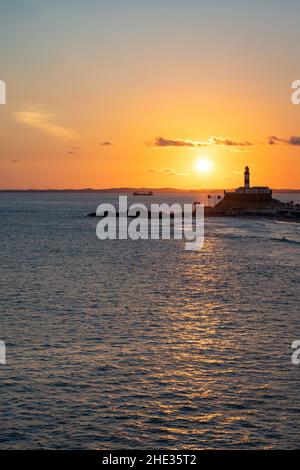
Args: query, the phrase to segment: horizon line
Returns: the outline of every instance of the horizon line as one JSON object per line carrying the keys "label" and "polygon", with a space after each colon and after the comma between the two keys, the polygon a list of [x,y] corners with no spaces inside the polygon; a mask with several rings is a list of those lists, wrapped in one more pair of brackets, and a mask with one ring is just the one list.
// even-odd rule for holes
{"label": "horizon line", "polygon": [[[15,188],[0,188],[0,193],[15,192],[87,192],[114,192],[121,191],[125,192],[140,191],[173,192],[218,192],[231,191],[236,189],[234,188],[192,188],[188,189],[184,188],[160,187],[156,188],[152,187],[120,187],[98,188],[91,188],[87,187],[85,188],[48,188],[44,189],[40,188],[25,188],[21,189]],[[300,192],[300,188],[270,188],[276,192]]]}

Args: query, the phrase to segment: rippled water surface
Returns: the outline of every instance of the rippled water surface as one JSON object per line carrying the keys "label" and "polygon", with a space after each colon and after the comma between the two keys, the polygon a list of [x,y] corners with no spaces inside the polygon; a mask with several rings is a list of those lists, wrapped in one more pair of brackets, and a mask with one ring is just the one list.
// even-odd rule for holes
{"label": "rippled water surface", "polygon": [[[0,337],[7,345],[7,366],[0,366],[1,410],[0,448],[97,448],[101,449],[138,448],[200,449],[207,448],[299,448],[300,430],[300,367],[291,363],[291,341],[300,338],[299,282],[300,224],[250,219],[207,219],[205,227],[205,246],[201,252],[185,252],[184,241],[99,241],[95,235],[96,219],[83,217],[100,203],[116,199],[111,195],[80,194],[0,194],[1,237],[0,272]],[[160,201],[191,202],[196,196],[162,195]]]}

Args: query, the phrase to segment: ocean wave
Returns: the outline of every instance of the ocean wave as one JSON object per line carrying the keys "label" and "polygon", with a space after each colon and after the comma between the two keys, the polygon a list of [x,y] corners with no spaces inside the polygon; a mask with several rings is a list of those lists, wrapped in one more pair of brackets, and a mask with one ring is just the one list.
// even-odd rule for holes
{"label": "ocean wave", "polygon": [[300,245],[300,241],[299,240],[295,240],[284,237],[276,238],[278,237],[271,237],[271,240],[274,241],[288,243],[298,245]]}
{"label": "ocean wave", "polygon": [[287,243],[296,245],[300,245],[300,240],[299,240],[288,238],[284,236],[277,236],[279,237],[260,235],[243,234],[235,233],[237,234],[229,233],[231,234],[217,233],[212,234],[217,237],[229,239],[251,239],[265,241],[271,241],[283,243]]}

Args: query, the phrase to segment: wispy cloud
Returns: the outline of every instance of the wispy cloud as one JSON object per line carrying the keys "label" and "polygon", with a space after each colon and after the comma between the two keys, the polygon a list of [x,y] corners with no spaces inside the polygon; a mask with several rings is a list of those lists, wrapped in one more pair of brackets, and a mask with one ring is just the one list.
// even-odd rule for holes
{"label": "wispy cloud", "polygon": [[150,172],[155,173],[161,173],[172,176],[189,176],[189,174],[184,172],[177,172],[176,170],[169,168],[165,168],[161,169],[149,169]]}
{"label": "wispy cloud", "polygon": [[79,147],[73,146],[69,149],[68,153],[71,154],[77,154],[79,151]]}
{"label": "wispy cloud", "polygon": [[200,146],[203,144],[202,143],[189,140],[173,139],[166,139],[162,137],[156,137],[154,140],[154,146],[163,147],[195,147]]}
{"label": "wispy cloud", "polygon": [[230,149],[232,152],[241,153],[249,152],[251,151],[249,147],[243,146],[245,147],[233,147],[235,146],[231,147]]}
{"label": "wispy cloud", "polygon": [[18,111],[14,113],[17,122],[34,127],[35,128],[46,133],[54,136],[55,137],[66,139],[75,139],[79,138],[77,133],[70,129],[57,124],[55,115],[52,113],[43,112],[34,110],[35,111]]}
{"label": "wispy cloud", "polygon": [[158,147],[198,147],[217,146],[221,145],[223,146],[240,147],[249,146],[254,145],[247,140],[241,141],[233,140],[226,137],[218,136],[210,136],[207,140],[203,140],[198,141],[186,139],[167,139],[163,137],[159,136],[154,139],[154,143],[151,145]]}
{"label": "wispy cloud", "polygon": [[100,144],[98,145],[105,146],[109,146],[113,145],[112,142],[108,141],[103,141],[105,142],[100,142]]}
{"label": "wispy cloud", "polygon": [[237,147],[251,146],[254,145],[250,142],[246,140],[242,141],[237,141],[233,140],[223,137],[213,137],[215,136],[211,137],[208,140],[212,142],[212,145],[221,145]]}
{"label": "wispy cloud", "polygon": [[283,143],[289,145],[296,146],[300,146],[300,136],[291,136],[288,138],[287,139],[281,138],[274,136],[270,136],[269,139],[269,145],[274,145],[277,143]]}

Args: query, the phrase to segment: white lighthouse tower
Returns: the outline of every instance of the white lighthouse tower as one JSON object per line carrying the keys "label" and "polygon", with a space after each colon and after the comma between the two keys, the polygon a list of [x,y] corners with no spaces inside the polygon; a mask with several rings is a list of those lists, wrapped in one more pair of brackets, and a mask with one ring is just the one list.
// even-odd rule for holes
{"label": "white lighthouse tower", "polygon": [[250,188],[250,171],[248,166],[245,167],[244,178],[244,184],[245,192],[248,192]]}
{"label": "white lighthouse tower", "polygon": [[251,194],[267,194],[272,195],[272,190],[267,187],[263,186],[258,186],[250,187],[250,171],[248,166],[245,167],[244,176],[244,186],[240,187],[235,190],[236,193],[240,193],[246,194],[244,193]]}

